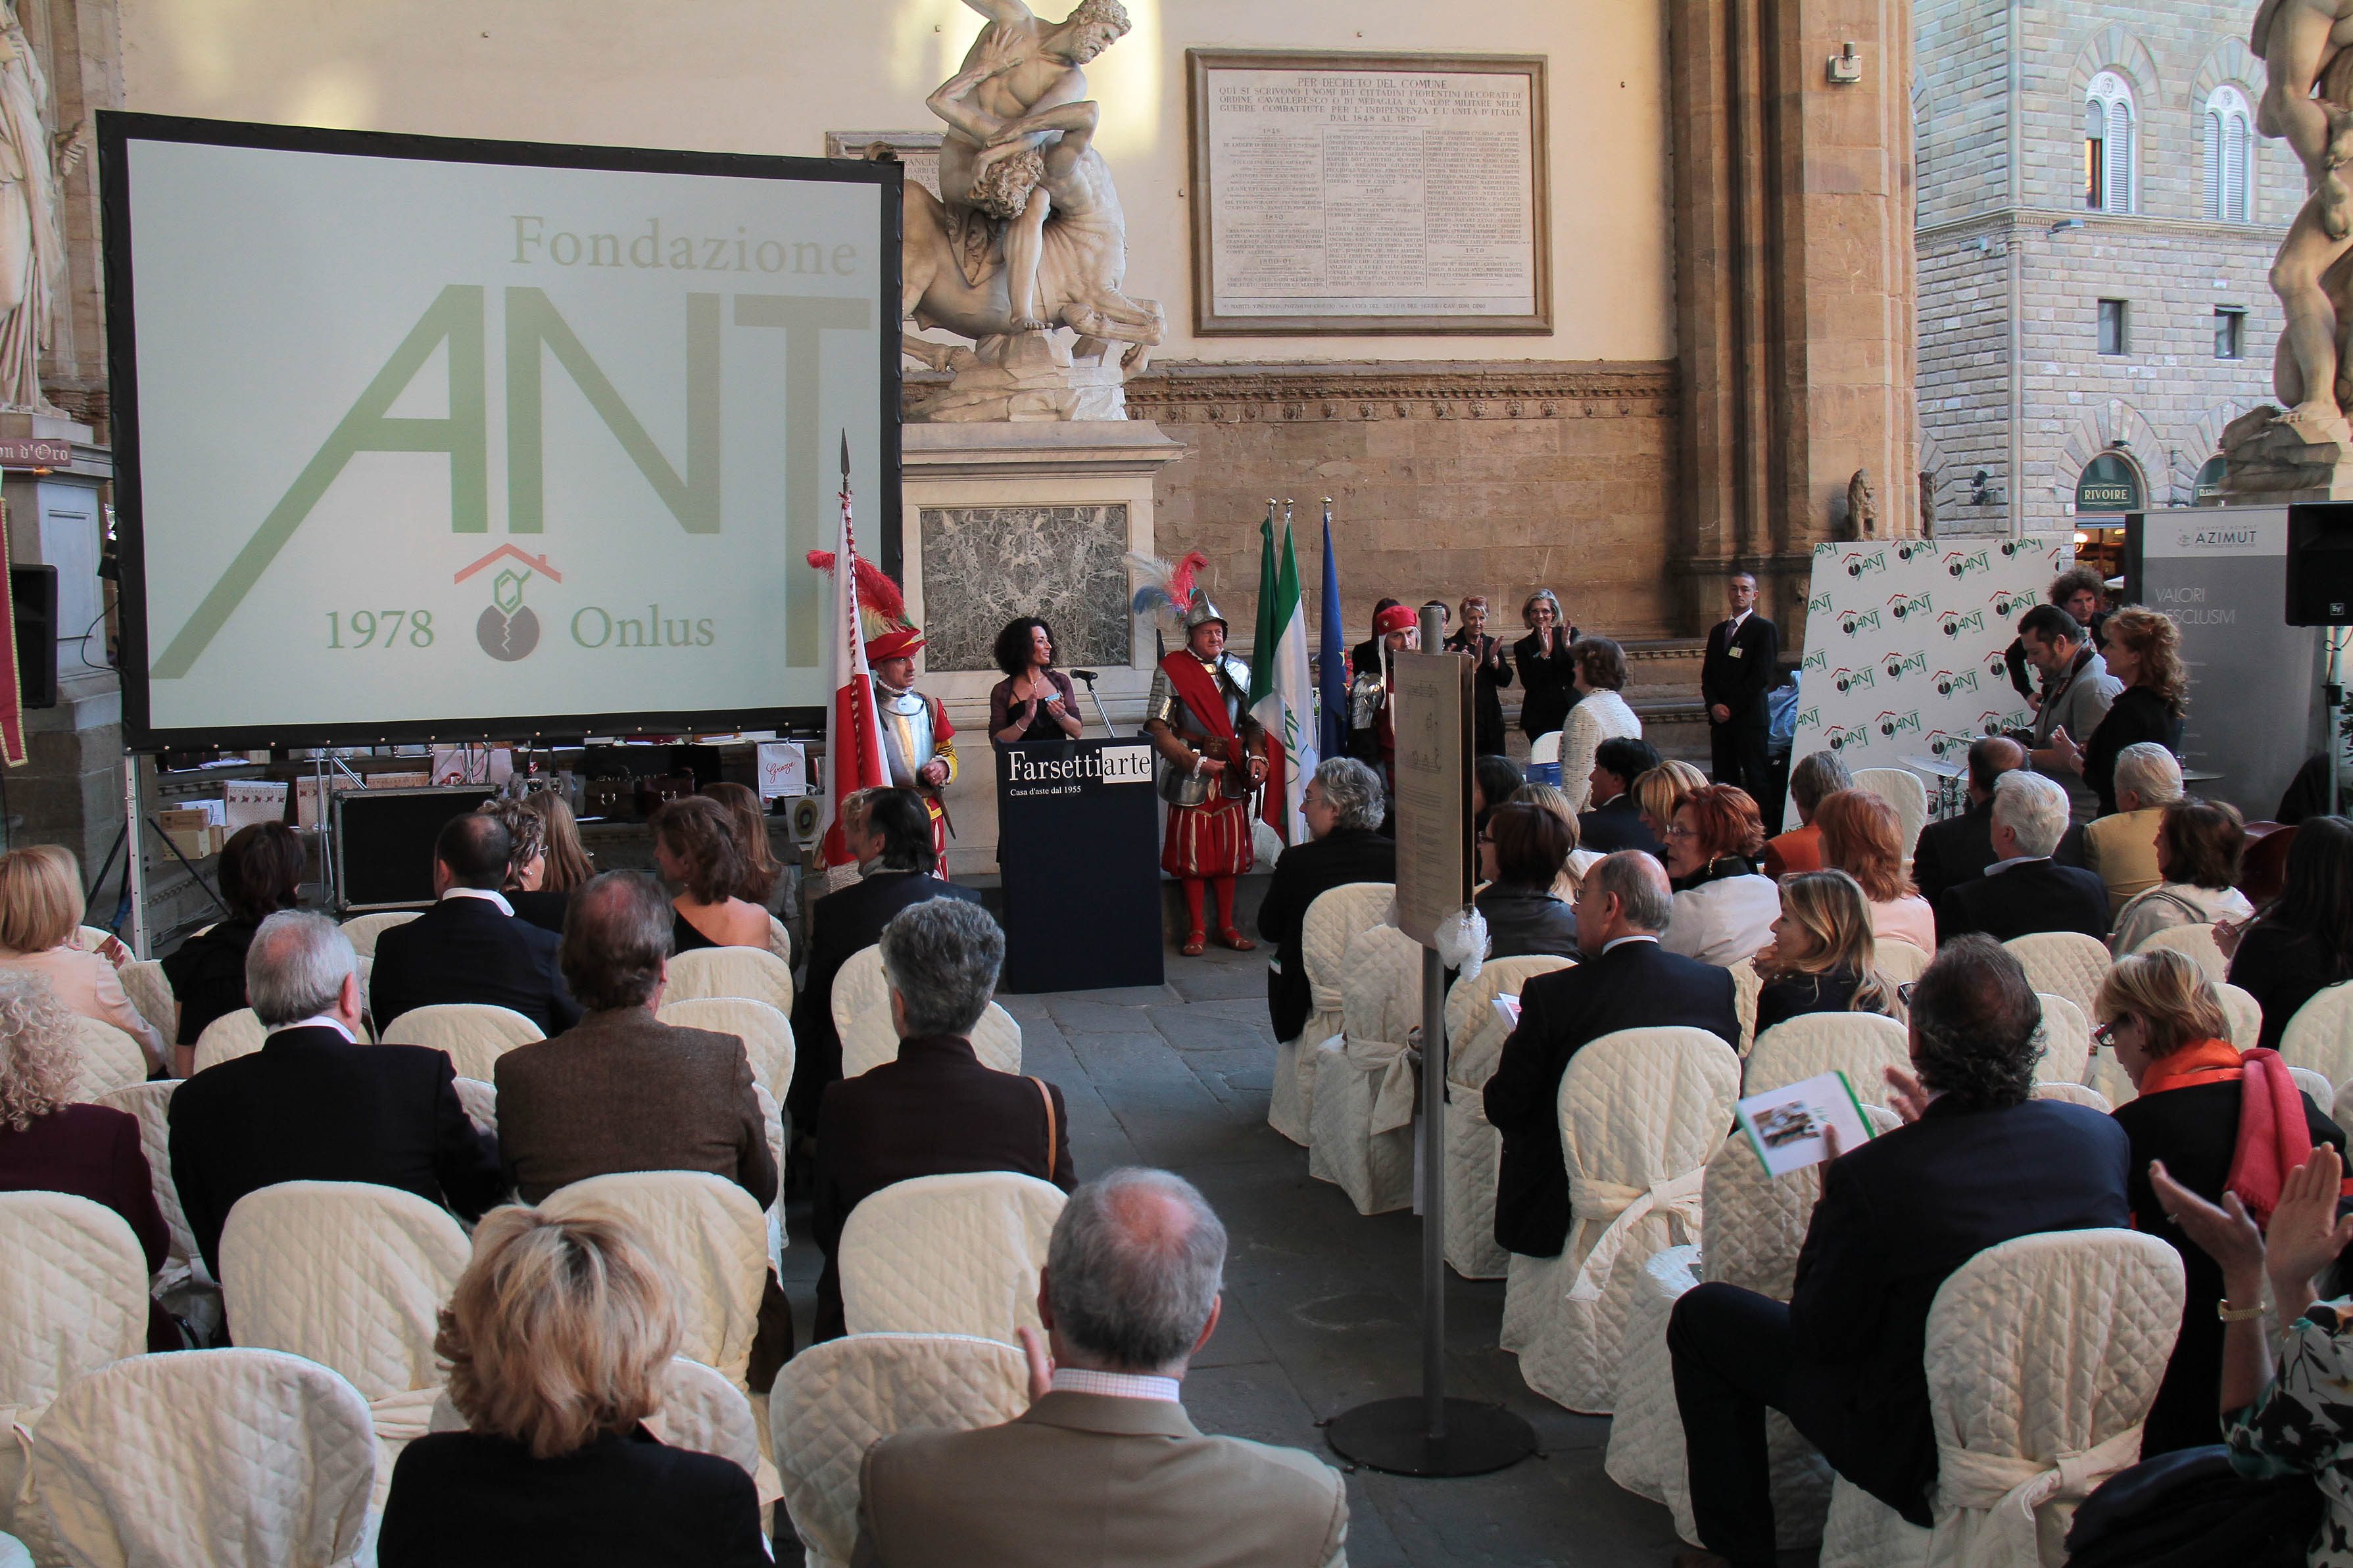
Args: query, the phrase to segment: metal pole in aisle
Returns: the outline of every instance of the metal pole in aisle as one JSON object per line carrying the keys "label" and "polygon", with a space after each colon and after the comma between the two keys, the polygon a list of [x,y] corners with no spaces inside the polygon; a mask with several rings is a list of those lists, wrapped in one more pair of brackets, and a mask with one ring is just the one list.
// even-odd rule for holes
{"label": "metal pole in aisle", "polygon": [[126,876],[131,896],[129,947],[134,959],[143,961],[150,955],[146,919],[146,887],[142,826],[142,817],[137,752],[125,751],[123,765],[124,850],[127,856]]}

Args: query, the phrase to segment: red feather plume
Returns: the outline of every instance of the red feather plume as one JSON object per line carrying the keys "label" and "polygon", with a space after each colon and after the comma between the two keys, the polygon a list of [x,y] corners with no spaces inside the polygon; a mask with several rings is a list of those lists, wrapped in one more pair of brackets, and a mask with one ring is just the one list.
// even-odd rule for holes
{"label": "red feather plume", "polygon": [[[861,555],[854,555],[853,563],[860,609],[881,616],[893,623],[904,623],[907,616],[902,589],[876,564]],[[806,558],[813,568],[829,573],[836,568],[837,559],[834,552],[810,551]]]}
{"label": "red feather plume", "polygon": [[1206,554],[1197,550],[1184,556],[1170,575],[1166,590],[1173,604],[1180,613],[1189,608],[1189,602],[1195,591],[1197,574],[1210,563]]}

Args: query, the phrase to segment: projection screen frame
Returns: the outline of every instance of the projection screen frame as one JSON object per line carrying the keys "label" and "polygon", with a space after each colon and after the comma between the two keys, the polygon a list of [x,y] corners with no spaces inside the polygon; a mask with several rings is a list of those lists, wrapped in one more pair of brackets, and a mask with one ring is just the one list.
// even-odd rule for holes
{"label": "projection screen frame", "polygon": [[127,751],[359,745],[445,740],[545,740],[592,735],[670,735],[756,730],[822,732],[826,710],[820,705],[559,713],[371,722],[312,721],[206,728],[156,728],[152,721],[146,570],[141,477],[135,310],[128,142],[145,141],[420,161],[873,184],[877,187],[878,300],[883,307],[880,347],[879,495],[857,498],[860,538],[874,538],[881,568],[895,580],[902,579],[900,301],[904,167],[891,162],[543,143],[226,121],[118,110],[99,110],[96,119],[112,442],[123,741]]}

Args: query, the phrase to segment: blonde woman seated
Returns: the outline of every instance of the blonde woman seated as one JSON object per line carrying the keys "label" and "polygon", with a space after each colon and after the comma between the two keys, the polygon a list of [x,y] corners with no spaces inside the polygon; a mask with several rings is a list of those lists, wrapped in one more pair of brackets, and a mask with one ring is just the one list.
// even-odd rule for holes
{"label": "blonde woman seated", "polygon": [[0,966],[39,975],[65,1010],[113,1026],[137,1040],[152,1068],[161,1069],[165,1064],[165,1044],[158,1028],[137,1011],[125,994],[113,965],[106,958],[69,946],[85,910],[77,859],[70,851],[58,846],[37,846],[0,855]]}
{"label": "blonde woman seated", "polygon": [[1823,870],[1793,874],[1779,884],[1780,912],[1771,927],[1773,941],[1755,955],[1755,965],[1764,984],[1759,994],[1756,1027],[1758,1034],[1788,1018],[1807,1014],[1854,1011],[1898,1016],[1895,986],[1878,973],[1870,908],[1862,886],[1844,870]]}
{"label": "blonde woman seated", "polygon": [[1777,885],[1757,872],[1754,858],[1761,850],[1765,837],[1757,804],[1746,792],[1734,785],[1710,784],[1693,792],[1676,809],[1667,837],[1667,869],[1674,890],[1671,918],[1660,941],[1668,952],[1726,967],[1755,953],[1767,941],[1780,910]]}
{"label": "blonde woman seated", "polygon": [[2245,837],[2241,813],[2228,803],[2186,798],[2170,803],[2162,813],[2157,828],[2156,851],[2158,882],[2124,904],[2110,939],[2112,952],[2129,954],[2158,931],[2181,926],[2244,921],[2253,916],[2253,905],[2234,885],[2241,869]]}
{"label": "blonde woman seated", "polygon": [[726,946],[766,948],[770,938],[767,909],[734,895],[745,879],[746,867],[736,831],[726,808],[714,799],[694,796],[667,802],[654,818],[655,859],[661,877],[681,889],[674,900],[673,953]]}
{"label": "blonde woman seated", "polygon": [[617,1214],[586,1210],[561,1220],[536,1209],[509,1206],[487,1215],[474,1233],[472,1259],[440,1317],[435,1350],[449,1365],[448,1394],[469,1430],[428,1434],[407,1444],[394,1468],[376,1555],[381,1568],[503,1568],[528,1563],[768,1568],[753,1479],[727,1458],[663,1446],[641,1423],[657,1412],[665,1372],[681,1334],[669,1285]]}
{"label": "blonde woman seated", "polygon": [[1662,847],[1668,843],[1670,829],[1679,806],[1699,790],[1708,787],[1709,782],[1704,773],[1689,763],[1669,760],[1638,776],[1630,789],[1637,803],[1640,820]]}
{"label": "blonde woman seated", "polygon": [[567,892],[575,889],[596,875],[596,868],[580,837],[575,816],[563,795],[543,789],[522,797],[524,806],[541,818],[543,826],[544,866],[540,885],[543,890]]}
{"label": "blonde woman seated", "polygon": [[1522,785],[1510,798],[1514,802],[1534,805],[1560,820],[1567,833],[1568,853],[1563,869],[1551,889],[1556,897],[1572,901],[1577,897],[1585,873],[1603,858],[1600,852],[1580,848],[1581,826],[1566,791],[1559,786],[1537,783]]}
{"label": "blonde woman seated", "polygon": [[1892,805],[1873,792],[1849,788],[1828,795],[1817,805],[1814,821],[1820,829],[1823,867],[1845,871],[1860,884],[1869,902],[1873,933],[1879,940],[1900,939],[1932,955],[1937,945],[1934,910],[1904,870],[1899,821]]}

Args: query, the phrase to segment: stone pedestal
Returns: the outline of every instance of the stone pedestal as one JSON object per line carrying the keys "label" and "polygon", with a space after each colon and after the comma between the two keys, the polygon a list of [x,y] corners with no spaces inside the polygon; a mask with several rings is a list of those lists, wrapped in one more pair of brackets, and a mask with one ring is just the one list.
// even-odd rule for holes
{"label": "stone pedestal", "polygon": [[[1132,622],[1126,553],[1154,553],[1154,476],[1188,450],[1146,420],[1103,422],[909,424],[902,431],[904,585],[910,612],[928,637],[918,686],[942,699],[956,729],[962,775],[944,800],[954,827],[948,849],[951,874],[996,869],[995,754],[987,731],[989,691],[1003,677],[990,659],[996,632],[1017,616],[1039,615],[1055,630],[1058,667],[1097,670],[1096,691],[1118,729],[1132,732],[1139,722],[1155,655],[1151,628]],[[1103,734],[1103,720],[1082,682],[1079,706],[1091,735]]]}
{"label": "stone pedestal", "polygon": [[2281,505],[2317,501],[2353,500],[2353,435],[2340,419],[2333,429],[2317,429],[2285,422],[2279,408],[2267,404],[2234,419],[2224,428],[2220,444],[2227,464],[2221,492],[2209,504]]}

